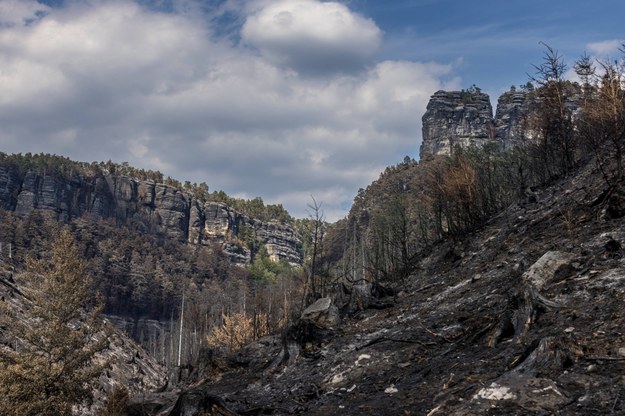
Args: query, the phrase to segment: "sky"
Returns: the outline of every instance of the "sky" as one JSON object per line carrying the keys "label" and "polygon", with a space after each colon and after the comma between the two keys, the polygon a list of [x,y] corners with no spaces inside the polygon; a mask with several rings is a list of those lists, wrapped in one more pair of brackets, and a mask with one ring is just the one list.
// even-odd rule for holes
{"label": "sky", "polygon": [[455,90],[477,85],[496,103],[497,96],[514,85],[525,84],[544,54],[543,41],[559,51],[569,66],[583,53],[599,58],[618,57],[618,47],[624,40],[625,1],[619,0],[522,0],[343,0],[0,0],[0,151],[8,153],[53,153],[81,161],[111,161],[159,171],[181,181],[206,182],[211,190],[223,190],[231,196],[246,198],[261,197],[266,203],[281,204],[295,217],[306,217],[311,197],[321,204],[326,219],[332,221],[345,217],[358,190],[375,180],[386,167],[401,162],[406,155],[417,159],[421,138],[421,119],[430,96],[439,89]]}

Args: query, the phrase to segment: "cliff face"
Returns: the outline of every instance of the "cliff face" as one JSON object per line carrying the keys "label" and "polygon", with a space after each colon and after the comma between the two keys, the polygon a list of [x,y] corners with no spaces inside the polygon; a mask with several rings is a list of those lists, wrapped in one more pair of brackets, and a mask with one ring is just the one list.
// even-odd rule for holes
{"label": "cliff face", "polygon": [[[423,118],[423,138],[420,150],[420,158],[435,155],[449,155],[455,145],[466,147],[471,145],[480,146],[492,143],[504,149],[511,149],[537,137],[539,133],[531,129],[532,119],[538,114],[539,102],[535,95],[523,90],[510,89],[499,97],[494,118],[488,95],[475,88],[459,91],[438,91],[431,98]],[[582,91],[576,84],[566,84],[567,101],[566,105],[574,120],[579,114],[582,103]]]}
{"label": "cliff face", "polygon": [[468,91],[438,91],[431,98],[423,118],[423,139],[420,150],[421,158],[428,155],[445,154],[450,154],[453,147],[459,145],[464,147],[472,145],[482,146],[494,140],[494,123],[492,119],[492,108],[489,96],[478,89],[472,89]]}
{"label": "cliff face", "polygon": [[522,144],[528,132],[528,115],[530,114],[531,102],[528,98],[528,94],[523,91],[510,90],[499,97],[494,121],[495,125],[495,136],[506,150]]}
{"label": "cliff face", "polygon": [[157,234],[192,244],[201,245],[220,244],[234,263],[248,263],[251,259],[251,252],[239,239],[239,230],[243,226],[252,231],[256,239],[265,245],[271,258],[275,260],[285,260],[294,264],[301,264],[301,240],[289,225],[273,221],[265,222],[250,218],[219,202],[201,202],[192,195],[174,187],[150,181],[143,181],[121,176],[86,177],[77,175],[69,179],[29,172],[22,176],[16,170],[6,166],[0,166],[0,208],[21,213],[27,213],[36,209],[45,210],[61,221],[67,221],[87,214],[95,219],[112,217],[120,226],[127,226],[145,233]]}

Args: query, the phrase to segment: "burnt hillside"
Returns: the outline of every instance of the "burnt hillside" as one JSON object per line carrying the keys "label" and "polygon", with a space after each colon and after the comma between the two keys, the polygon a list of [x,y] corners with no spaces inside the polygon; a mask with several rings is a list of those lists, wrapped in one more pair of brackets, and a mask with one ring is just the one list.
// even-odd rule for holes
{"label": "burnt hillside", "polygon": [[625,350],[624,320],[625,266],[623,259],[625,201],[623,183],[606,193],[607,187],[596,168],[589,166],[576,175],[536,191],[533,199],[511,205],[474,234],[434,244],[428,254],[419,259],[415,273],[390,285],[395,292],[373,290],[371,285],[354,286],[351,293],[333,297],[332,304],[311,313],[285,334],[260,339],[233,356],[209,359],[202,383],[181,396],[175,409],[162,414],[192,414],[208,402],[227,414],[385,415],[390,414],[439,415],[507,414],[542,415],[621,414],[624,410],[625,385],[622,379]]}

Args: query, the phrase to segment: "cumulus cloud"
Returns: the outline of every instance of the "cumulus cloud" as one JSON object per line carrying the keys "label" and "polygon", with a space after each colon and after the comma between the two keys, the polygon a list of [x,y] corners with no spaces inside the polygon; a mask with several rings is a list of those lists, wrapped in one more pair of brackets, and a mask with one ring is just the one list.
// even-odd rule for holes
{"label": "cumulus cloud", "polygon": [[[404,154],[417,151],[421,132],[420,118],[430,95],[439,88],[458,88],[457,81],[447,85],[440,80],[452,74],[450,65],[401,61],[376,62],[353,73],[340,71],[320,77],[305,76],[267,56],[213,37],[213,28],[202,21],[179,14],[154,11],[128,1],[86,3],[72,2],[68,8],[54,9],[32,24],[0,27],[0,150],[8,152],[50,152],[85,161],[102,160],[127,161],[138,167],[157,169],[180,180],[206,181],[213,190],[222,189],[234,195],[248,198],[260,196],[268,203],[283,203],[294,215],[305,216],[310,195],[323,202],[328,220],[340,218],[359,187],[367,186],[389,164],[399,162]],[[368,27],[365,19],[349,13],[345,6],[333,5],[339,12],[356,20],[358,27]],[[325,3],[297,1],[307,7]],[[252,16],[256,19],[266,9],[259,9]]]}
{"label": "cumulus cloud", "polygon": [[380,45],[381,31],[373,21],[350,11],[345,5],[334,2],[321,2],[314,0],[283,0],[268,3],[247,18],[242,30],[242,38],[249,44],[259,49],[263,56],[274,64],[291,68],[305,74],[332,73],[339,71],[349,72],[363,68],[366,64],[370,63]]}

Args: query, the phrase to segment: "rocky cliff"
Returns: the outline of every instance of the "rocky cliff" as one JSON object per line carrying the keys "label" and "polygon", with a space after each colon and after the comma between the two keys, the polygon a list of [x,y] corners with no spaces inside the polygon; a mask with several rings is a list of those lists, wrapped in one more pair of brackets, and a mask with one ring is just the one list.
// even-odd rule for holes
{"label": "rocky cliff", "polygon": [[509,149],[522,144],[528,132],[528,116],[530,112],[531,102],[528,98],[527,92],[513,89],[502,94],[498,100],[494,123],[495,125],[495,136],[505,149]]}
{"label": "rocky cliff", "polygon": [[[531,127],[531,119],[537,114],[538,102],[536,96],[527,90],[518,90],[513,87],[499,97],[494,118],[489,96],[475,86],[468,90],[456,91],[437,91],[431,98],[422,119],[423,126],[422,143],[420,149],[420,157],[443,154],[448,156],[455,145],[466,147],[473,145],[482,146],[490,142],[504,149],[511,149],[538,135]],[[566,84],[567,106],[574,118],[578,116],[582,103],[582,94],[578,84]]]}
{"label": "rocky cliff", "polygon": [[431,98],[423,118],[423,139],[420,150],[421,158],[428,155],[443,154],[449,154],[454,146],[459,145],[464,147],[472,145],[481,146],[494,140],[494,124],[492,118],[492,108],[488,94],[482,93],[477,87],[468,90],[458,91],[438,91]]}
{"label": "rocky cliff", "polygon": [[240,231],[244,226],[258,242],[265,245],[272,260],[284,260],[293,264],[301,264],[302,241],[290,225],[276,221],[260,221],[249,217],[220,202],[198,200],[195,196],[174,187],[148,180],[139,180],[123,176],[106,175],[94,176],[74,175],[69,178],[30,171],[23,174],[10,166],[0,166],[0,208],[24,214],[36,209],[47,211],[60,221],[67,221],[86,215],[96,219],[113,219],[121,226],[127,226],[145,233],[155,234],[198,245],[220,244],[234,263],[248,263],[251,259],[251,252],[240,238]]}

